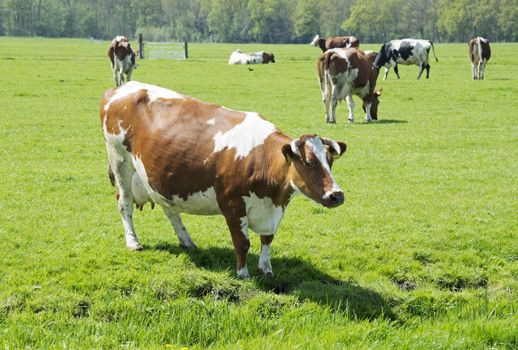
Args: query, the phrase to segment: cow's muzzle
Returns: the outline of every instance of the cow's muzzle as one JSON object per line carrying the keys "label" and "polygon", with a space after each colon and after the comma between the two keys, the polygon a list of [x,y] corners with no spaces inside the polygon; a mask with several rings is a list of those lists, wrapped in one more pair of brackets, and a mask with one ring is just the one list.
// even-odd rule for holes
{"label": "cow's muzzle", "polygon": [[322,204],[327,207],[331,208],[339,206],[344,203],[345,197],[343,192],[339,191],[333,191],[335,192],[328,191],[322,198]]}

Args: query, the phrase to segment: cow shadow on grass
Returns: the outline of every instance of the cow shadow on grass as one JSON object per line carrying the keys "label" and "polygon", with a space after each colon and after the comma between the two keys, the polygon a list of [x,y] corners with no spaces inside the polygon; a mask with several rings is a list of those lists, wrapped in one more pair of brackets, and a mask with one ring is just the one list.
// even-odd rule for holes
{"label": "cow shadow on grass", "polygon": [[[345,312],[351,317],[362,319],[370,319],[385,318],[393,320],[397,319],[388,302],[378,293],[370,289],[362,287],[353,281],[345,281],[337,279],[319,270],[303,259],[296,257],[287,257],[271,258],[272,265],[276,276],[272,278],[265,278],[254,273],[258,263],[259,255],[248,253],[248,266],[254,282],[258,288],[266,292],[295,296],[300,301],[309,300],[330,308],[336,311]],[[235,251],[230,248],[212,247],[193,250],[185,250],[174,244],[162,242],[154,246],[145,247],[146,250],[155,250],[166,251],[173,255],[179,255],[186,254],[196,266],[218,272],[227,271],[234,277],[236,272],[232,273],[236,263]]]}
{"label": "cow shadow on grass", "polygon": [[389,119],[379,119],[366,123],[363,124],[365,125],[369,125],[386,124],[405,124],[409,122],[407,120]]}

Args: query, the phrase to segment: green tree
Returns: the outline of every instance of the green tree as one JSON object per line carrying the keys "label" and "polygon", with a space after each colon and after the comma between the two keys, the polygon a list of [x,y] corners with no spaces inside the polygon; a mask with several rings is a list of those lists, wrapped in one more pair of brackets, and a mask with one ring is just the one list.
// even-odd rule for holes
{"label": "green tree", "polygon": [[300,0],[297,7],[296,12],[296,17],[294,25],[295,27],[295,34],[298,42],[309,42],[316,34],[320,33],[320,15],[319,0]]}

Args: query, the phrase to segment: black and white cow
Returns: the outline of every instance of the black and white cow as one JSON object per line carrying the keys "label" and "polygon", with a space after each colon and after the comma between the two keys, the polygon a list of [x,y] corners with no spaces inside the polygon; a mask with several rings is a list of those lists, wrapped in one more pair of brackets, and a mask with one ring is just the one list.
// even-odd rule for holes
{"label": "black and white cow", "polygon": [[468,41],[469,50],[472,66],[472,79],[477,79],[481,80],[484,79],[484,74],[486,65],[491,56],[491,51],[489,43],[487,39],[481,37],[477,37]]}
{"label": "black and white cow", "polygon": [[394,67],[394,71],[399,79],[400,78],[397,64],[411,65],[416,64],[420,69],[417,79],[420,79],[424,68],[426,71],[426,78],[429,78],[430,65],[429,64],[429,53],[431,47],[435,58],[438,62],[438,58],[435,56],[435,52],[433,42],[429,40],[409,39],[403,39],[401,40],[392,40],[382,45],[374,62],[374,66],[379,69],[383,66],[385,67],[385,71],[384,80],[386,80],[390,67]]}

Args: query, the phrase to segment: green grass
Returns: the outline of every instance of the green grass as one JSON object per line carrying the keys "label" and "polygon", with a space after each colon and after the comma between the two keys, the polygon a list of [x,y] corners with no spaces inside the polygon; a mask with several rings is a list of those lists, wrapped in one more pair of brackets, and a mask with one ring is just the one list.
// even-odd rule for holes
{"label": "green grass", "polygon": [[[235,254],[223,217],[184,216],[184,221],[200,250],[183,252],[162,210],[146,208],[133,216],[144,252],[127,251],[113,190],[106,175],[106,158],[99,116],[100,97],[114,83],[106,54],[108,43],[99,44],[83,40],[18,39],[0,37],[0,278],[0,348],[170,348],[279,349],[398,348],[509,349],[518,347],[518,99],[518,47],[514,44],[493,44],[485,81],[472,81],[466,44],[436,44],[438,63],[432,62],[431,79],[417,81],[417,66],[400,66],[401,81],[391,72],[388,80],[377,83],[384,88],[377,123],[364,124],[360,101],[356,99],[357,124],[346,124],[347,104],[339,104],[336,125],[325,124],[314,62],[320,50],[304,45],[265,45],[191,44],[189,61],[141,60],[133,78],[160,85],[234,109],[257,111],[293,137],[310,132],[347,142],[349,151],[334,166],[335,176],[346,194],[346,204],[334,210],[325,209],[300,196],[292,202],[273,243],[272,257],[275,279],[239,281],[235,274]],[[261,49],[274,52],[277,64],[248,67],[226,65],[230,52],[239,47],[245,51]],[[258,236],[252,236],[249,269],[255,271],[260,247]],[[380,45],[365,45],[364,49],[377,49]]]}

